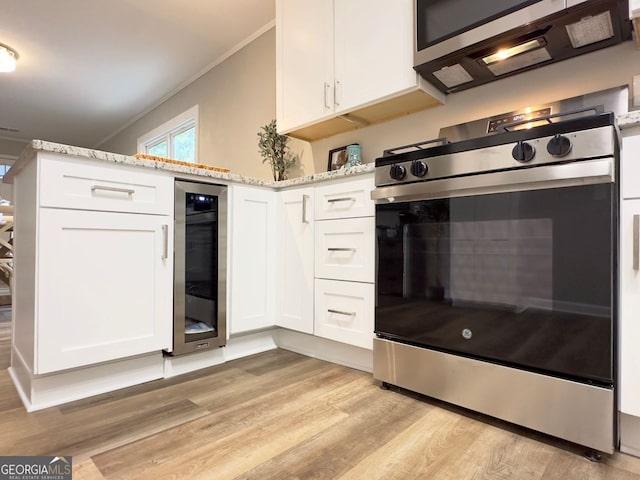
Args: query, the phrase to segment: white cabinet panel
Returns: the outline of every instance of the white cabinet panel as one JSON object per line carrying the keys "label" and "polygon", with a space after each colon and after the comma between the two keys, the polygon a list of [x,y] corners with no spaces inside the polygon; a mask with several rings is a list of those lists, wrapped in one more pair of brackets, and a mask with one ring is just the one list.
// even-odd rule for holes
{"label": "white cabinet panel", "polygon": [[621,211],[620,240],[620,329],[619,333],[620,345],[620,410],[624,413],[640,417],[640,274],[640,265],[634,265],[634,250],[638,251],[640,239],[640,232],[634,229],[634,220],[640,228],[640,200],[627,200],[622,202]]}
{"label": "white cabinet panel", "polygon": [[322,337],[368,349],[373,349],[374,313],[373,309],[374,303],[374,285],[370,284],[317,279],[315,286],[316,305],[315,310],[315,334]]}
{"label": "white cabinet panel", "polygon": [[629,199],[640,198],[640,126],[623,130],[623,135],[621,167],[621,176],[622,198]]}
{"label": "white cabinet panel", "polygon": [[[276,0],[276,112],[279,130],[308,140],[322,138],[354,128],[352,122],[335,119],[341,115],[352,114],[363,121],[378,122],[435,105],[444,101],[444,96],[421,79],[413,69],[413,0]],[[395,106],[387,100],[399,99]],[[370,109],[374,106],[381,106],[375,112]],[[321,125],[317,130],[309,127]],[[408,93],[414,96],[404,98]]]}
{"label": "white cabinet panel", "polygon": [[348,110],[376,99],[380,99],[390,94],[416,87],[416,73],[411,67],[413,63],[413,0],[395,0],[391,3],[387,0],[340,0],[335,3],[335,108],[338,113],[343,110]]}
{"label": "white cabinet panel", "polygon": [[375,222],[373,216],[363,218],[332,220],[316,222],[315,273],[316,278],[320,278],[366,282],[374,282],[374,236]]}
{"label": "white cabinet panel", "polygon": [[169,225],[170,217],[72,210],[40,209],[40,224],[37,295],[36,373],[40,374],[171,348],[172,318],[172,257],[164,257],[166,243],[168,251],[172,251],[173,226]]}
{"label": "white cabinet panel", "polygon": [[40,177],[39,190],[40,206],[75,209],[170,215],[173,210],[173,176],[147,172],[119,165],[103,164],[89,164],[81,161],[75,162],[69,159],[43,156],[40,162]]}
{"label": "white cabinet panel", "polygon": [[333,113],[333,1],[301,0],[278,0],[276,5],[277,25],[277,74],[278,110],[277,114],[279,130],[286,131],[292,128],[329,115]]}
{"label": "white cabinet panel", "polygon": [[374,188],[374,179],[372,175],[366,178],[340,183],[334,183],[327,185],[317,187],[315,193],[315,216],[316,220],[347,218],[373,216],[375,213],[375,206],[371,198],[371,192]]}
{"label": "white cabinet panel", "polygon": [[231,287],[230,334],[239,333],[275,325],[275,287],[276,251],[275,238],[276,216],[276,193],[270,190],[235,185],[231,187],[231,265],[230,269]]}
{"label": "white cabinet panel", "polygon": [[278,245],[279,250],[278,275],[278,299],[276,325],[306,333],[313,333],[313,291],[314,269],[313,261],[314,231],[313,207],[314,189],[312,187],[280,192],[278,205],[279,211]]}

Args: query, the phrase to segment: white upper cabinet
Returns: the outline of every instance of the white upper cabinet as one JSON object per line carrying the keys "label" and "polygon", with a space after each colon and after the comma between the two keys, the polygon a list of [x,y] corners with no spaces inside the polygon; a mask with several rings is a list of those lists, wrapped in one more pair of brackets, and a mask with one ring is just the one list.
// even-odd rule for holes
{"label": "white upper cabinet", "polygon": [[413,0],[276,0],[277,119],[279,131],[307,140],[314,140],[444,103],[444,96],[413,71]]}
{"label": "white upper cabinet", "polygon": [[334,40],[335,66],[334,103],[336,112],[347,111],[376,99],[416,88],[417,82],[416,73],[413,69],[413,0],[335,0]]}
{"label": "white upper cabinet", "polygon": [[279,41],[279,62],[282,69],[278,79],[280,85],[279,93],[286,91],[286,95],[279,94],[277,108],[278,126],[280,130],[289,130],[293,127],[307,123],[312,119],[319,119],[333,114],[333,0],[279,0],[276,7],[278,20],[277,35]]}

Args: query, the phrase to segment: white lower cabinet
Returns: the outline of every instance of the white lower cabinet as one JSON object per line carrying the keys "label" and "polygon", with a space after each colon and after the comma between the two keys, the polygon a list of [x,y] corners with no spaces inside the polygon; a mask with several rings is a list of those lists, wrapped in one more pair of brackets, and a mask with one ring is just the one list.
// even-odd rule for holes
{"label": "white lower cabinet", "polygon": [[230,203],[230,249],[231,305],[228,313],[229,325],[228,332],[235,334],[273,326],[275,322],[275,305],[276,287],[274,279],[277,266],[276,257],[276,233],[277,217],[276,192],[268,189],[236,185],[231,188]]}
{"label": "white lower cabinet", "polygon": [[374,187],[373,175],[354,180],[332,183],[315,188],[316,209],[315,238],[315,299],[314,332],[317,336],[371,350],[373,346],[375,291],[375,208],[369,194]]}
{"label": "white lower cabinet", "polygon": [[640,252],[640,199],[637,200],[624,200],[621,207],[620,244],[621,248],[620,257],[620,314],[621,322],[619,335],[620,341],[620,386],[620,411],[640,418],[640,353],[638,346],[640,339],[640,264],[636,260]]}
{"label": "white lower cabinet", "polygon": [[316,278],[321,278],[367,282],[374,282],[374,247],[373,236],[375,228],[374,217],[344,219],[320,221],[316,223],[316,248],[315,252]]}
{"label": "white lower cabinet", "polygon": [[370,283],[363,283],[343,281],[315,279],[315,334],[322,337],[368,349],[372,349],[373,345],[374,315],[374,285]]}
{"label": "white lower cabinet", "polygon": [[42,208],[39,213],[40,229],[37,269],[38,273],[35,373],[40,374],[98,363],[170,348],[172,341],[172,257],[167,253],[172,251],[171,226],[166,216]]}
{"label": "white lower cabinet", "polygon": [[314,191],[313,187],[283,191],[278,193],[279,197],[278,207],[279,211],[278,230],[278,256],[279,260],[277,271],[278,299],[276,313],[276,325],[282,327],[310,334],[314,332],[313,312],[314,244]]}
{"label": "white lower cabinet", "polygon": [[618,333],[619,345],[619,393],[618,397],[620,416],[620,450],[640,457],[640,347],[640,272],[640,164],[637,159],[640,152],[640,126],[623,130],[623,141],[621,169],[620,238],[619,271],[619,329]]}
{"label": "white lower cabinet", "polygon": [[27,401],[43,404],[36,399],[43,392],[28,384],[42,374],[52,374],[50,380],[70,369],[91,367],[108,362],[135,359],[144,356],[155,356],[157,365],[161,365],[161,351],[172,345],[173,263],[173,177],[163,172],[141,172],[137,168],[79,159],[59,154],[36,152],[14,177],[15,216],[14,239],[14,274],[12,374],[22,377],[22,390]]}

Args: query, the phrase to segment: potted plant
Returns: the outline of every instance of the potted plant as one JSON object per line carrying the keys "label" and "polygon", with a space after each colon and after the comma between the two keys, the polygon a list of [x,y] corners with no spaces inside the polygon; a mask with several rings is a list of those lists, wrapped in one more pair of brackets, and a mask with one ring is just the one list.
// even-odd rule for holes
{"label": "potted plant", "polygon": [[291,153],[288,144],[290,138],[285,135],[278,134],[276,124],[275,118],[268,124],[261,127],[261,131],[258,132],[259,144],[258,144],[260,153],[263,158],[263,163],[268,162],[271,167],[274,180],[277,181],[286,180],[288,171],[298,161],[298,156]]}

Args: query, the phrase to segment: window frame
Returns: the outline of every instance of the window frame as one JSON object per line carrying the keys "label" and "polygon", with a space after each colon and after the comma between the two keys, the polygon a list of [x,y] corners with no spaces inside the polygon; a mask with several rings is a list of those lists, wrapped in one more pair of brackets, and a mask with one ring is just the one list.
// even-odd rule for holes
{"label": "window frame", "polygon": [[137,151],[141,153],[147,153],[148,149],[164,141],[167,141],[167,156],[173,159],[173,138],[177,135],[193,127],[195,131],[195,147],[193,163],[198,163],[198,158],[199,118],[199,106],[195,105],[184,112],[178,115],[147,133],[137,139]]}
{"label": "window frame", "polygon": [[8,169],[10,169],[13,165],[17,159],[19,157],[8,155],[0,154],[0,180],[2,180]]}

